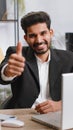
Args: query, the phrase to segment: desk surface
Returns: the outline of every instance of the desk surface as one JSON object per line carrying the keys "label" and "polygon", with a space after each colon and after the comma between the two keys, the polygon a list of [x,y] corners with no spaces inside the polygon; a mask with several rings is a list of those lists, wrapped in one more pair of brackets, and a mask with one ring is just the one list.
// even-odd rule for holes
{"label": "desk surface", "polygon": [[0,110],[0,114],[5,114],[16,115],[17,116],[17,120],[18,119],[25,122],[25,123],[24,127],[18,128],[2,127],[1,128],[0,130],[14,130],[12,129],[17,130],[52,130],[52,129],[48,127],[36,122],[31,120],[31,116],[37,113],[36,112],[36,111],[32,109],[6,109],[8,110],[3,109],[5,110]]}

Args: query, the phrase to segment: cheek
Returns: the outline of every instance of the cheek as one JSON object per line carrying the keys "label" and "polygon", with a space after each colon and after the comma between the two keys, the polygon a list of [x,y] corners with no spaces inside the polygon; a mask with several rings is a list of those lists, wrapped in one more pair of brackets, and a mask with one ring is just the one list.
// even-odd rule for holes
{"label": "cheek", "polygon": [[46,37],[47,42],[48,41],[51,41],[51,35],[49,33]]}
{"label": "cheek", "polygon": [[28,40],[27,38],[27,41],[28,45],[33,46],[34,42],[34,40],[29,38]]}

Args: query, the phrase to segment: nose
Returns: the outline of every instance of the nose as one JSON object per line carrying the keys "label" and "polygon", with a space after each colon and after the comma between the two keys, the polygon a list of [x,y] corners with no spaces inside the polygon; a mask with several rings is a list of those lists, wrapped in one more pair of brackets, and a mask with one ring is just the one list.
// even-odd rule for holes
{"label": "nose", "polygon": [[42,38],[39,34],[36,38],[36,42],[38,43],[42,42]]}

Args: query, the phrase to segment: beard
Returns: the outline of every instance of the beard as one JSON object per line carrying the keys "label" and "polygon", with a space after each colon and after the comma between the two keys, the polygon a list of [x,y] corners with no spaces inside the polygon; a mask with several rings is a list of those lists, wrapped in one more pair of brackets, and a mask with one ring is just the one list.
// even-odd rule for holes
{"label": "beard", "polygon": [[[44,54],[50,49],[50,46],[49,46],[47,41],[43,41],[45,42],[35,43],[34,43],[32,47],[33,51],[37,54],[41,54],[39,55]],[[46,45],[46,49],[45,50],[41,48],[39,49],[37,48],[41,45]]]}

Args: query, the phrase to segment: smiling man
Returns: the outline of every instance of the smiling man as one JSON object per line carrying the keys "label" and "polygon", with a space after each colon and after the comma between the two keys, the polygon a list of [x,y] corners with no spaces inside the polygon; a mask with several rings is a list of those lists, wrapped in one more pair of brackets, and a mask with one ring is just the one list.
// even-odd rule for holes
{"label": "smiling man", "polygon": [[51,49],[51,41],[53,34],[53,30],[50,28],[51,24],[50,16],[45,12],[41,11],[37,11],[39,12],[31,12],[24,16],[23,17],[21,20],[21,26],[24,31],[24,38],[29,46],[27,47],[21,46],[23,45],[19,42],[17,45],[17,47],[9,47],[6,54],[5,58],[1,64],[0,67],[0,83],[3,84],[11,84],[12,93],[12,97],[5,106],[4,108],[32,108],[36,109],[37,112],[42,113],[48,113],[48,112],[61,110],[61,75],[62,73],[66,73],[73,72],[73,53],[68,51]]}

